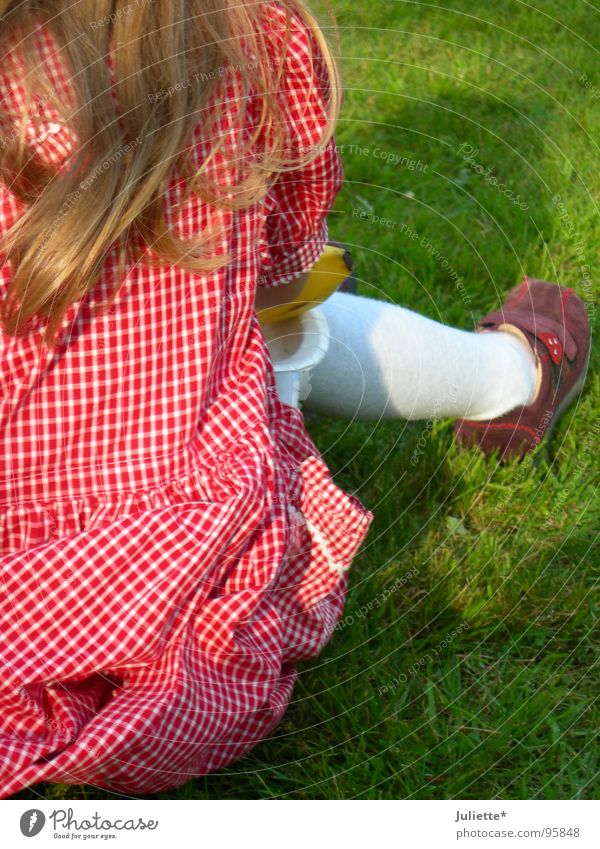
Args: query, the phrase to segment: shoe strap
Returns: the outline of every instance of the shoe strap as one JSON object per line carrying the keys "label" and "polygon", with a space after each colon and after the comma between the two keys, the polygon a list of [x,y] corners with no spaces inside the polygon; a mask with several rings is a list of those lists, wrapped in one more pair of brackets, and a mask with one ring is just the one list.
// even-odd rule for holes
{"label": "shoe strap", "polygon": [[532,335],[541,341],[548,351],[553,362],[557,365],[561,362],[564,354],[571,360],[575,359],[578,349],[575,339],[569,330],[563,325],[551,318],[537,314],[533,314],[530,310],[522,310],[518,308],[513,308],[505,311],[499,310],[493,312],[484,317],[479,323],[479,327],[489,327],[502,324],[511,324],[522,330],[528,331]]}

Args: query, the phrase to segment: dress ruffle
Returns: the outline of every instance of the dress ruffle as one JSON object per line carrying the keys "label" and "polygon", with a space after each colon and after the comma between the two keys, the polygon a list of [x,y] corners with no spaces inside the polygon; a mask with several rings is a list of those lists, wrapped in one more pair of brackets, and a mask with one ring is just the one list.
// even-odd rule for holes
{"label": "dress ruffle", "polygon": [[[157,488],[102,502],[95,496],[74,500],[71,512],[50,507],[4,511],[5,530],[16,516],[23,517],[28,549],[1,557],[0,616],[5,623],[1,659],[0,755],[3,797],[35,782],[89,783],[128,794],[155,793],[232,763],[270,733],[282,717],[291,696],[298,661],[316,657],[330,637],[343,611],[348,569],[374,515],[336,485],[305,430],[301,412],[275,400],[276,462],[267,462],[248,440],[219,471],[220,500],[207,500],[207,479],[203,468]],[[52,514],[60,539],[50,540]]]}
{"label": "dress ruffle", "polygon": [[[58,351],[37,350],[45,321],[31,321],[32,335],[0,340],[0,455],[0,771],[0,796],[39,782],[87,783],[128,795],[153,794],[232,763],[273,731],[289,703],[299,661],[317,657],[342,615],[349,567],[374,517],[355,497],[338,488],[305,428],[302,412],[279,401],[269,354],[254,310],[256,285],[270,285],[304,269],[321,251],[327,235],[326,217],[341,183],[342,169],[334,140],[291,177],[279,175],[266,202],[236,211],[218,211],[194,194],[178,215],[178,174],[167,186],[165,215],[182,237],[203,232],[214,215],[225,224],[221,250],[233,260],[214,274],[201,275],[174,265],[119,264],[117,250],[109,251],[97,285],[66,311]],[[327,121],[314,38],[300,16],[293,16],[283,91],[292,137],[303,152],[316,151]],[[37,126],[50,159],[59,167],[69,151],[59,123]],[[219,129],[226,141],[239,116],[235,97],[218,92]],[[22,212],[8,186],[0,186],[0,231],[7,232]],[[285,7],[268,4],[276,46],[288,22]],[[203,127],[199,125],[192,141],[204,162]],[[108,310],[97,310],[118,283],[118,295]],[[9,286],[10,267],[4,264],[0,284]],[[59,54],[48,63],[60,72]],[[8,73],[4,90],[19,76]]]}
{"label": "dress ruffle", "polygon": [[[124,517],[139,515],[173,504],[185,502],[202,504],[207,501],[207,474],[205,469],[199,467],[154,487],[127,492],[87,493],[74,498],[53,499],[47,501],[23,502],[13,505],[0,505],[0,531],[5,554],[61,540],[97,528],[106,526]],[[230,477],[222,459],[212,470],[211,493],[221,483],[226,490]]]}

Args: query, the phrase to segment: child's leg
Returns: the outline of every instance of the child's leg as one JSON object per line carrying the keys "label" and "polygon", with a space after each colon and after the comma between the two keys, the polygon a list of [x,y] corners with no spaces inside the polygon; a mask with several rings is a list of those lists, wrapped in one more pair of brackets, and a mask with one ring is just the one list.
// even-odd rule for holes
{"label": "child's leg", "polygon": [[324,360],[310,372],[310,391],[301,408],[335,418],[367,420],[394,419],[426,419],[432,417],[463,417],[476,420],[485,420],[497,417],[518,406],[530,403],[537,388],[537,372],[534,356],[528,344],[509,332],[477,333],[458,330],[436,322],[396,305],[358,295],[337,291],[320,306],[328,321],[331,337],[330,346]]}

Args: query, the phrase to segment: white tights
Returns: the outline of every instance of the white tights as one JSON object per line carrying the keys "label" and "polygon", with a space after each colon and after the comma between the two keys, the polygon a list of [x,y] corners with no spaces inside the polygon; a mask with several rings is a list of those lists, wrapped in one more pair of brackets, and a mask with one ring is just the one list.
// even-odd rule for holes
{"label": "white tights", "polygon": [[462,417],[477,420],[492,419],[533,400],[537,381],[534,357],[528,345],[517,336],[506,332],[476,333],[452,328],[385,301],[337,291],[319,306],[328,320],[331,339],[329,349],[323,360],[309,373],[310,390],[301,408],[334,418],[366,420]]}

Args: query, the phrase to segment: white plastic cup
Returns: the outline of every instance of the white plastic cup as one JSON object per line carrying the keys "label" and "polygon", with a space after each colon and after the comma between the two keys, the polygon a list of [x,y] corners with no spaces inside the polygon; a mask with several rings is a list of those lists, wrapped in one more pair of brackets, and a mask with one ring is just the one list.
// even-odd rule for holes
{"label": "white plastic cup", "polygon": [[263,334],[272,359],[278,394],[282,402],[301,409],[300,401],[306,399],[310,391],[309,375],[311,370],[323,359],[328,350],[330,339],[328,323],[324,314],[318,307],[314,307],[292,318],[262,327]]}

